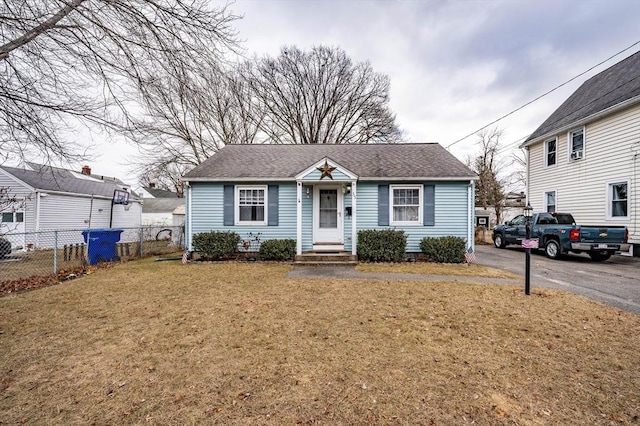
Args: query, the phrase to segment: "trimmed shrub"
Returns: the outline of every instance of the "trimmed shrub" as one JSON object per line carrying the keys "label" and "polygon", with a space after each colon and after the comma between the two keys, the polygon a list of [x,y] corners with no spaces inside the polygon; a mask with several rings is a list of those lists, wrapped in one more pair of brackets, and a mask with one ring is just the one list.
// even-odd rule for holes
{"label": "trimmed shrub", "polygon": [[371,262],[400,262],[404,261],[406,249],[407,238],[403,230],[398,230],[386,229],[384,230],[362,230],[358,232],[358,241],[357,252],[359,260]]}
{"label": "trimmed shrub", "polygon": [[193,249],[206,259],[222,259],[234,257],[238,249],[238,245],[240,241],[240,237],[237,233],[229,231],[216,231],[212,232],[208,232],[195,234],[193,237]]}
{"label": "trimmed shrub", "polygon": [[274,239],[272,240],[267,240],[261,243],[259,249],[259,255],[261,260],[286,261],[295,259],[296,249],[296,240],[292,239]]}
{"label": "trimmed shrub", "polygon": [[442,263],[462,263],[466,260],[464,256],[466,244],[463,238],[451,236],[445,236],[436,238],[432,237],[426,237],[421,240],[420,245],[421,250],[425,255],[428,261]]}

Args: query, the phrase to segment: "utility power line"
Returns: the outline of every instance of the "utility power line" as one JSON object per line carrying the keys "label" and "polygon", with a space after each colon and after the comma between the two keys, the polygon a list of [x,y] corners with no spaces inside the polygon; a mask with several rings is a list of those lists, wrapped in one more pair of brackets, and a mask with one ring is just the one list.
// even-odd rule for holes
{"label": "utility power line", "polygon": [[561,84],[546,92],[506,114],[463,137],[446,146],[446,149],[476,134],[482,130],[498,122],[520,110],[537,101],[582,76],[615,57],[621,54],[639,44],[640,44],[640,40],[636,42],[624,49],[575,76]]}

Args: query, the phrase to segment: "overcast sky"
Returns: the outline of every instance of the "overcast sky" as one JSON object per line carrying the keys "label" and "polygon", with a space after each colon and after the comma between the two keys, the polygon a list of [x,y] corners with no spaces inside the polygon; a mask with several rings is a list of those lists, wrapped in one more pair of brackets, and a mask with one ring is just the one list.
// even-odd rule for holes
{"label": "overcast sky", "polygon": [[[303,49],[316,45],[340,46],[355,61],[369,61],[374,70],[389,75],[391,84],[390,103],[408,142],[437,142],[446,147],[632,45],[640,41],[640,0],[521,1],[373,1],[355,0],[333,1],[296,1],[238,0],[229,7],[242,17],[235,25],[247,55],[277,55],[282,46],[295,45]],[[504,130],[503,143],[506,155],[530,134],[586,79],[640,50],[640,43],[553,93],[496,124]],[[126,165],[106,153],[93,167],[94,173],[127,177]],[[450,151],[462,160],[476,148],[474,135],[452,146]]]}

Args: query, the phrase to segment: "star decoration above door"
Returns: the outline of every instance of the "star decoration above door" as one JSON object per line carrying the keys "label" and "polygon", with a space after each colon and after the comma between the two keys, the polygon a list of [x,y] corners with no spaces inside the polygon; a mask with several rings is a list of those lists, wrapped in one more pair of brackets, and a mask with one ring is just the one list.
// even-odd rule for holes
{"label": "star decoration above door", "polygon": [[321,173],[321,175],[320,180],[321,180],[326,177],[331,178],[329,179],[333,180],[333,178],[331,174],[336,168],[336,167],[329,166],[328,162],[326,159],[325,162],[323,166],[321,167],[317,167],[317,168]]}

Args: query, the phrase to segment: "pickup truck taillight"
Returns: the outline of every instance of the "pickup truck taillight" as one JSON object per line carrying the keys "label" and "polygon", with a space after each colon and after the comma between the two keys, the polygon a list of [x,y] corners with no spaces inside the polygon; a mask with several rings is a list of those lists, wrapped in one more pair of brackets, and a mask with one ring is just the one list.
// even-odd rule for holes
{"label": "pickup truck taillight", "polygon": [[570,240],[579,240],[580,238],[580,229],[572,229],[571,228],[569,238],[570,236]]}

